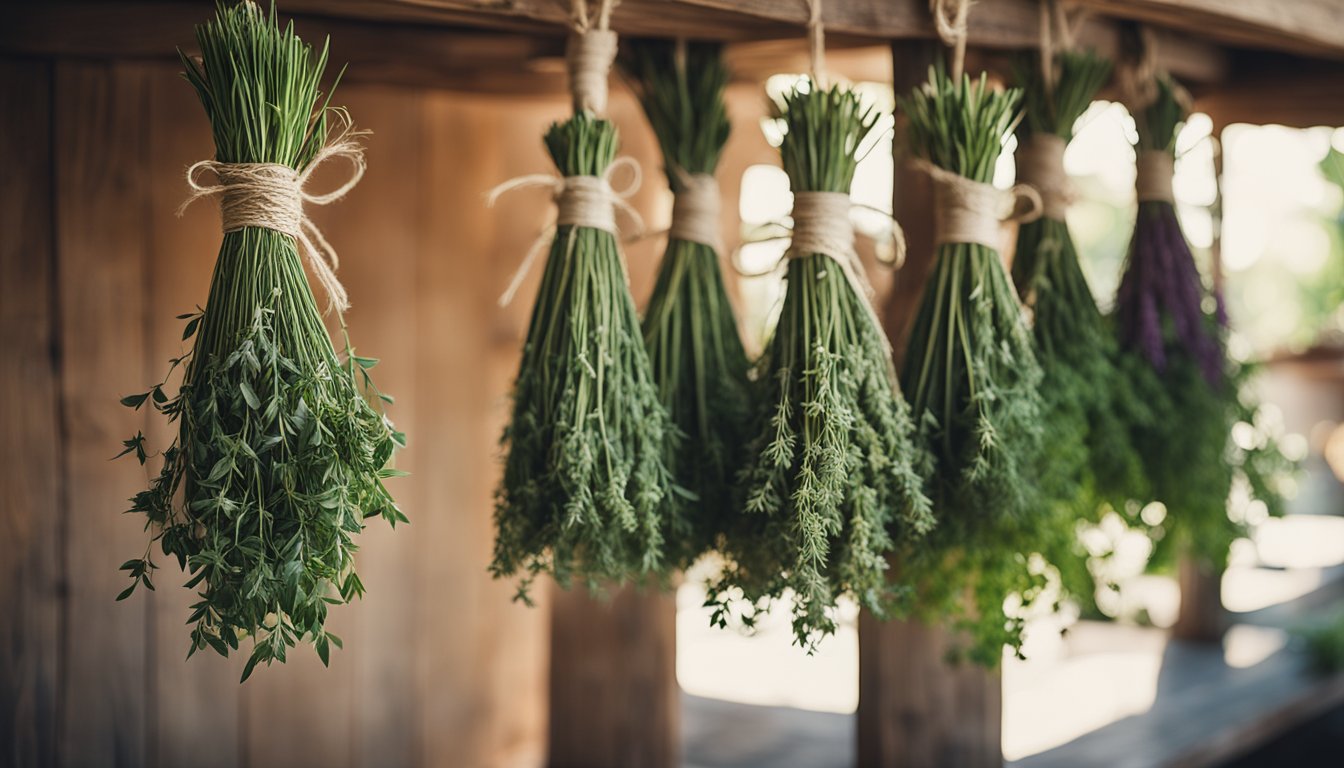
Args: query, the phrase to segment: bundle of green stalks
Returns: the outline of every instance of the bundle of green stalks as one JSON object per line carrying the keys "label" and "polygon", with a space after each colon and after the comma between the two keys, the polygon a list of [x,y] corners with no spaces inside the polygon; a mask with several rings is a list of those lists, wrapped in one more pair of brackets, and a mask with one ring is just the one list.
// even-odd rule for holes
{"label": "bundle of green stalks", "polygon": [[[750,414],[749,361],[740,338],[714,242],[697,242],[678,238],[675,230],[670,237],[644,318],[643,329],[655,383],[675,429],[668,437],[666,463],[684,494],[674,494],[670,502],[680,509],[674,518],[685,520],[690,530],[670,532],[665,544],[668,564],[685,568],[704,551],[715,547],[738,502],[733,482],[741,463]],[[728,75],[718,43],[690,43],[681,48],[669,41],[639,40],[627,44],[626,70],[660,144],[670,185],[675,195],[692,195],[689,185],[710,183],[730,130],[723,97]]]}
{"label": "bundle of green stalks", "polygon": [[[514,388],[512,418],[501,439],[507,453],[495,511],[497,534],[491,571],[498,578],[522,574],[516,599],[529,602],[528,589],[535,576],[548,571],[564,586],[577,576],[593,589],[654,573],[661,567],[665,528],[683,536],[687,526],[671,518],[671,478],[662,454],[672,428],[651,369],[614,233],[591,226],[559,225],[545,265]],[[585,112],[551,126],[545,137],[545,146],[562,176],[603,177],[615,159],[618,143],[616,127]]]}
{"label": "bundle of green stalks", "polygon": [[[1004,645],[1021,647],[1021,619],[1004,615],[1004,599],[1015,593],[1029,604],[1043,585],[1043,576],[1028,569],[1026,556],[1034,551],[1044,523],[1036,477],[1042,432],[1041,370],[1019,300],[996,250],[979,243],[941,243],[909,338],[901,378],[925,444],[933,456],[932,493],[939,527],[902,561],[903,571],[919,583],[918,611],[926,617],[951,616],[967,636],[965,652],[978,663],[997,665]],[[990,183],[1003,145],[1019,117],[1020,90],[992,91],[984,78],[955,82],[940,68],[931,70],[929,82],[898,102],[908,119],[911,152],[938,168],[980,183]]]}
{"label": "bundle of green stalks", "polygon": [[[1127,500],[1145,498],[1146,482],[1141,460],[1133,448],[1127,427],[1145,407],[1115,364],[1119,349],[1088,285],[1063,213],[1070,196],[1068,188],[1050,188],[1060,182],[1047,179],[1041,190],[1046,203],[1043,217],[1020,225],[1011,273],[1018,292],[1033,314],[1034,347],[1042,369],[1043,431],[1047,435],[1037,476],[1045,504],[1060,517],[1060,525],[1051,529],[1055,537],[1041,542],[1042,553],[1059,569],[1065,588],[1086,606],[1092,605],[1094,585],[1073,526],[1080,520],[1094,520],[1105,505],[1122,510]],[[1036,182],[1029,174],[1049,172],[1033,167],[1033,159],[1057,151],[1062,175],[1062,150],[1073,137],[1075,125],[1111,74],[1110,62],[1091,51],[1063,50],[1052,56],[1053,76],[1047,81],[1038,53],[1023,53],[1016,69],[1016,80],[1024,92],[1024,116],[1016,131],[1019,144],[1019,181]]]}
{"label": "bundle of green stalks", "polygon": [[[761,408],[741,480],[746,496],[745,513],[728,533],[725,550],[729,568],[709,592],[717,623],[725,623],[734,597],[759,608],[791,589],[795,640],[809,651],[835,628],[834,608],[839,597],[848,596],[880,616],[886,615],[901,589],[888,575],[887,557],[897,539],[914,538],[932,526],[929,504],[922,491],[921,456],[912,443],[913,425],[892,373],[889,349],[862,292],[856,291],[837,258],[823,253],[789,253],[785,296],[779,320],[757,370]],[[824,90],[803,85],[784,96],[782,160],[795,195],[806,191],[849,194],[860,148],[879,116],[853,92],[840,86]]]}
{"label": "bundle of green stalks", "polygon": [[[1276,512],[1281,509],[1280,480],[1293,469],[1272,433],[1264,431],[1259,405],[1249,388],[1252,368],[1228,358],[1225,347],[1227,320],[1220,297],[1207,290],[1182,231],[1173,201],[1140,200],[1135,229],[1115,305],[1116,330],[1124,353],[1123,371],[1151,409],[1151,417],[1130,425],[1155,498],[1167,507],[1167,517],[1149,531],[1157,541],[1152,564],[1157,567],[1169,566],[1177,554],[1186,553],[1220,570],[1225,564],[1232,541],[1245,533],[1245,525],[1228,517],[1228,497],[1235,482],[1244,482],[1250,493]],[[1175,155],[1176,139],[1187,113],[1177,85],[1166,77],[1158,78],[1153,101],[1135,112],[1139,151]],[[1245,423],[1254,438],[1239,446],[1230,440],[1234,424]]]}
{"label": "bundle of green stalks", "polygon": [[[227,657],[245,636],[254,642],[243,679],[261,662],[285,661],[287,649],[311,641],[324,664],[337,637],[324,629],[328,609],[364,593],[354,567],[355,537],[368,517],[381,516],[392,524],[406,521],[382,482],[397,471],[385,468],[395,446],[405,443],[383,415],[380,401],[392,402],[373,387],[368,371],[377,360],[355,356],[347,341],[344,358],[337,355],[305,275],[294,237],[271,229],[248,227],[224,234],[205,309],[187,318],[184,340],[195,336],[194,349],[171,364],[187,366],[179,393],[169,397],[166,382],[122,402],[137,409],[148,403],[178,425],[177,439],[162,453],[163,469],[133,500],[131,512],[145,515],[154,540],[192,576],[185,586],[201,590],[190,614],[191,653],[208,647]],[[326,48],[316,51],[252,3],[219,8],[216,19],[196,28],[202,60],[183,59],[187,78],[198,92],[213,127],[218,162],[278,164],[302,171],[328,141],[328,109],[319,88],[327,60]],[[149,553],[122,566],[135,581],[120,597],[128,597],[137,584],[153,589],[149,576],[154,566]],[[125,444],[143,465],[148,459],[141,434]]]}

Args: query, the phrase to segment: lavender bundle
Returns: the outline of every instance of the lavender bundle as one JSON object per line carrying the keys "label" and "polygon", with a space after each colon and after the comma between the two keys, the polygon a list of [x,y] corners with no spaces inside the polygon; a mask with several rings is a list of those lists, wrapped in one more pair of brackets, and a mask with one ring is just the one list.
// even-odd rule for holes
{"label": "lavender bundle", "polygon": [[[349,602],[365,591],[354,566],[355,539],[368,517],[381,516],[390,524],[406,521],[382,482],[397,471],[385,467],[395,447],[405,443],[381,412],[392,399],[373,388],[369,372],[377,360],[355,355],[347,342],[344,360],[336,354],[304,272],[304,253],[337,309],[344,309],[344,293],[325,260],[330,251],[302,214],[302,202],[331,202],[358,180],[358,172],[339,192],[315,198],[302,190],[309,171],[329,157],[344,157],[362,171],[362,155],[347,133],[329,137],[327,101],[319,91],[328,51],[316,51],[251,2],[220,8],[216,19],[196,28],[202,60],[183,59],[187,78],[199,95],[214,131],[217,159],[196,164],[190,179],[196,197],[220,195],[225,230],[205,309],[188,319],[183,339],[194,338],[194,348],[170,366],[187,365],[180,391],[170,398],[163,384],[121,401],[138,409],[147,402],[179,426],[175,442],[162,453],[162,471],[133,500],[131,512],[143,514],[163,552],[192,574],[186,586],[201,590],[187,623],[193,624],[190,653],[209,648],[227,657],[247,637],[253,644],[243,680],[262,662],[285,661],[286,651],[301,642],[312,642],[324,665],[341,639],[324,629],[329,606]],[[129,596],[137,583],[153,590],[149,576],[154,567],[148,553],[121,566],[135,581],[118,599]],[[221,183],[205,188],[193,178],[198,167],[214,171]],[[140,434],[125,444],[143,465],[148,458]]]}
{"label": "lavender bundle", "polygon": [[803,84],[784,97],[782,159],[795,195],[793,241],[788,257],[785,297],[780,317],[758,369],[761,407],[743,476],[747,509],[728,532],[724,549],[729,565],[722,579],[711,585],[708,603],[717,607],[716,621],[723,624],[737,589],[750,605],[761,605],[791,589],[793,596],[793,627],[797,643],[809,649],[835,629],[834,606],[846,594],[879,615],[886,615],[898,587],[887,575],[887,556],[896,542],[922,534],[932,523],[919,472],[921,458],[913,444],[909,410],[896,387],[887,343],[873,313],[852,245],[849,193],[861,144],[876,122],[876,113],[862,106],[858,94],[841,87],[822,89]]}
{"label": "lavender bundle", "polygon": [[1022,54],[1015,76],[1024,93],[1024,117],[1018,127],[1017,179],[1038,189],[1044,202],[1042,218],[1021,224],[1011,273],[1019,293],[1033,314],[1033,339],[1044,377],[1041,389],[1043,430],[1048,437],[1037,473],[1044,501],[1061,519],[1041,545],[1044,554],[1060,571],[1066,588],[1089,605],[1094,585],[1073,527],[1077,520],[1095,517],[1104,501],[1120,510],[1126,500],[1144,497],[1146,483],[1142,463],[1126,430],[1134,411],[1145,407],[1116,367],[1118,347],[1086,281],[1064,216],[1073,195],[1062,161],[1076,123],[1110,75],[1111,63],[1089,51],[1061,50],[1051,57],[1049,78],[1037,53]]}
{"label": "lavender bundle", "polygon": [[902,560],[902,572],[918,583],[918,611],[926,617],[952,616],[971,641],[966,651],[981,664],[997,665],[1004,645],[1020,646],[1021,619],[1004,615],[1004,599],[1016,592],[1028,603],[1038,593],[1043,580],[1027,568],[1026,555],[1034,551],[1048,516],[1041,512],[1035,474],[1041,442],[1041,371],[1017,296],[995,248],[1001,219],[1013,216],[1014,196],[989,185],[1004,142],[1019,117],[1020,90],[992,91],[984,78],[953,80],[940,68],[931,70],[929,82],[898,103],[909,119],[909,143],[934,180],[936,262],[912,327],[901,377],[903,389],[909,394],[922,439],[934,458],[932,485],[938,527]]}
{"label": "lavender bundle", "polygon": [[719,221],[718,186],[713,174],[730,130],[723,98],[728,76],[719,44],[639,40],[630,45],[625,67],[661,146],[669,182],[676,196],[669,240],[643,322],[644,338],[661,401],[668,409],[674,430],[669,434],[666,463],[684,493],[675,493],[669,502],[679,509],[672,519],[686,522],[682,530],[667,531],[668,564],[686,567],[705,550],[715,547],[739,500],[733,482],[741,463],[750,413],[749,376],[750,363],[739,336],[717,252]]}
{"label": "lavender bundle", "polygon": [[1160,565],[1184,550],[1220,569],[1225,563],[1231,541],[1244,532],[1244,526],[1228,517],[1228,496],[1235,478],[1241,477],[1253,493],[1276,511],[1279,507],[1276,478],[1290,466],[1275,442],[1262,434],[1250,448],[1234,446],[1229,440],[1232,426],[1239,420],[1255,425],[1256,401],[1243,389],[1251,370],[1227,358],[1223,347],[1227,322],[1221,299],[1206,289],[1178,221],[1171,187],[1177,133],[1187,114],[1176,84],[1163,75],[1155,80],[1153,97],[1147,105],[1133,110],[1138,130],[1138,215],[1114,312],[1119,341],[1126,354],[1122,370],[1151,409],[1151,417],[1131,425],[1135,443],[1143,459],[1154,497],[1168,507],[1168,517],[1151,532],[1157,540],[1154,562]]}
{"label": "lavender bundle", "polygon": [[[662,455],[671,426],[652,373],[615,235],[615,206],[620,199],[609,183],[618,144],[616,127],[595,115],[605,109],[607,71],[615,56],[615,33],[585,22],[570,39],[569,59],[576,115],[549,128],[544,142],[562,177],[554,182],[558,210],[556,231],[547,257],[514,388],[512,418],[501,439],[506,452],[504,474],[496,495],[496,541],[490,571],[498,578],[522,574],[517,599],[528,601],[528,587],[536,575],[548,571],[564,586],[577,576],[594,589],[606,581],[619,582],[655,571],[661,566],[665,529],[681,530],[668,503],[672,483]],[[609,2],[598,13],[603,20],[609,12]]]}

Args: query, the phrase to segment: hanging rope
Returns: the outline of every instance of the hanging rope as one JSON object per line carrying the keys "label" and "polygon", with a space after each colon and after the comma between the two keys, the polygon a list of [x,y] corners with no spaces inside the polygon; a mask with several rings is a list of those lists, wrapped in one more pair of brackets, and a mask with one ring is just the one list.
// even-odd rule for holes
{"label": "hanging rope", "polygon": [[944,44],[953,47],[953,52],[950,71],[955,82],[959,82],[963,75],[967,40],[968,17],[971,0],[930,0],[930,7],[933,17],[937,34]]}
{"label": "hanging rope", "polygon": [[829,87],[829,82],[825,67],[825,56],[824,23],[822,17],[822,0],[805,0],[809,11],[809,19],[807,25],[809,40],[809,49],[811,76],[816,87],[823,89]]}
{"label": "hanging rope", "polygon": [[610,16],[617,0],[601,0],[594,14],[589,14],[587,0],[573,0],[571,8],[572,31],[566,44],[566,64],[575,113],[586,112],[596,115],[604,114],[607,106],[609,73],[617,53],[617,34],[609,28]]}

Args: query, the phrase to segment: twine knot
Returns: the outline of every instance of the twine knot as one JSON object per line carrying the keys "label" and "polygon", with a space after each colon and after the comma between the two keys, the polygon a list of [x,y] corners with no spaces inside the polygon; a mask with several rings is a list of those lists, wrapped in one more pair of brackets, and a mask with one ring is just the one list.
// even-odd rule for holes
{"label": "twine knot", "polygon": [[601,114],[606,111],[608,98],[608,77],[617,53],[617,33],[608,29],[588,29],[571,32],[566,47],[566,62],[574,111]]}
{"label": "twine knot", "polygon": [[1005,191],[990,184],[976,181],[938,167],[921,159],[915,163],[915,168],[929,174],[933,184],[934,220],[934,245],[958,243],[980,244],[997,251],[1001,246],[1000,229],[1003,222],[1025,223],[1040,217],[1043,206],[1040,194],[1029,185],[1019,184]]}
{"label": "twine knot", "polygon": [[1068,208],[1077,198],[1076,192],[1065,170],[1064,159],[1067,143],[1061,136],[1038,133],[1033,134],[1019,145],[1016,155],[1018,181],[1035,189],[1039,194],[1042,204],[1041,215],[1052,220],[1064,220]]}
{"label": "twine knot", "polygon": [[1175,158],[1169,151],[1150,149],[1137,151],[1136,166],[1136,193],[1139,202],[1151,201],[1174,202],[1173,182]]}
{"label": "twine knot", "polygon": [[[304,204],[326,205],[342,198],[361,180],[366,168],[362,147],[357,139],[368,132],[354,131],[347,121],[345,127],[314,156],[301,172],[283,164],[267,163],[231,163],[214,160],[199,161],[188,168],[185,178],[192,192],[176,212],[179,217],[196,199],[219,196],[223,232],[227,234],[251,227],[273,230],[293,237],[301,255],[306,256],[313,273],[328,295],[331,306],[341,313],[349,309],[348,294],[336,277],[339,261],[337,253],[304,211]],[[331,158],[346,159],[352,166],[350,177],[335,190],[322,194],[307,192],[306,185],[316,168]],[[197,177],[201,172],[214,173],[220,183],[212,185],[202,184]]]}
{"label": "twine knot", "polygon": [[[631,220],[636,237],[643,228],[642,218],[628,201],[640,186],[642,175],[637,161],[628,156],[615,159],[601,176],[560,176],[549,174],[527,174],[504,182],[489,190],[486,197],[486,206],[493,207],[501,196],[512,191],[529,188],[550,189],[557,208],[556,223],[542,231],[525,256],[499,300],[500,307],[508,305],[558,226],[589,227],[617,235],[619,230],[616,221],[616,210],[621,211]],[[621,189],[614,188],[610,180],[620,168],[629,168],[631,180]]]}

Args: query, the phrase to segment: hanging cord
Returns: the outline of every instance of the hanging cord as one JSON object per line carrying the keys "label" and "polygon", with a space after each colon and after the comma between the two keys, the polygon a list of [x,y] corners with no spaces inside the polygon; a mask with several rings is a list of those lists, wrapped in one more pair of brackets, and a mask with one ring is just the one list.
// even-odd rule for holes
{"label": "hanging cord", "polygon": [[[369,132],[354,130],[348,115],[343,110],[332,110],[342,125],[301,172],[283,164],[267,163],[230,163],[213,160],[200,161],[187,168],[186,179],[192,192],[177,210],[178,217],[197,199],[219,196],[223,231],[227,234],[251,227],[270,229],[293,237],[301,255],[305,255],[314,275],[329,297],[328,309],[343,313],[349,309],[348,295],[335,273],[339,266],[338,254],[304,211],[304,204],[326,205],[341,199],[361,180],[366,168],[362,147],[358,139]],[[324,194],[309,193],[305,188],[313,172],[326,161],[335,158],[346,159],[352,166],[350,177],[336,189]],[[220,183],[212,185],[199,183],[196,176],[203,171],[215,173]]]}
{"label": "hanging cord", "polygon": [[[1064,220],[1068,208],[1076,198],[1076,192],[1064,168],[1064,159],[1067,143],[1063,138],[1052,133],[1034,132],[1020,143],[1015,154],[1019,182],[1035,189],[1041,197],[1043,217],[1055,220]],[[1058,56],[1060,52],[1073,50],[1075,34],[1060,0],[1040,0],[1040,64],[1043,83],[1052,103],[1059,76]],[[1074,24],[1082,23],[1080,17]]]}
{"label": "hanging cord", "polygon": [[1137,48],[1127,59],[1122,66],[1116,67],[1116,79],[1121,101],[1132,115],[1147,109],[1158,97],[1157,79],[1160,73],[1158,62],[1158,46],[1156,36],[1151,28],[1144,26],[1138,27]]}
{"label": "hanging cord", "polygon": [[811,77],[817,88],[824,89],[829,88],[829,81],[825,66],[825,38],[824,23],[822,17],[822,6],[823,0],[805,0],[809,11],[809,19],[807,23]]}
{"label": "hanging cord", "polygon": [[590,15],[587,0],[572,0],[570,15],[572,30],[566,45],[566,61],[574,112],[600,115],[606,112],[608,97],[608,84],[609,74],[617,53],[617,34],[609,28],[611,13],[618,0],[600,0],[595,12]]}
{"label": "hanging cord", "polygon": [[962,79],[967,42],[967,31],[970,0],[929,0],[937,34],[944,44],[954,48],[951,63],[951,74],[954,82],[958,82]]}

